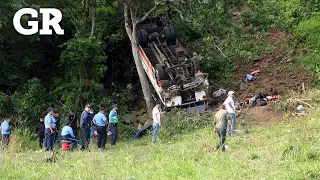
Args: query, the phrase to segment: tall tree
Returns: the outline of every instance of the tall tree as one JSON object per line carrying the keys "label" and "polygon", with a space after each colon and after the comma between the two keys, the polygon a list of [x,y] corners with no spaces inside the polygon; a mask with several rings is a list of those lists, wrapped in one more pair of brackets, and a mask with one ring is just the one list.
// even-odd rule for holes
{"label": "tall tree", "polygon": [[[153,102],[151,93],[147,77],[145,73],[141,62],[139,56],[138,48],[137,25],[141,22],[148,18],[154,11],[156,11],[159,6],[164,5],[168,2],[170,2],[170,0],[168,0],[156,1],[153,7],[143,15],[138,11],[143,11],[144,7],[142,7],[150,2],[144,1],[125,0],[120,2],[123,6],[125,22],[125,28],[131,43],[132,51],[133,56],[136,67],[141,85],[143,93],[147,106],[149,114],[150,116],[152,111],[153,106]],[[141,17],[137,16],[141,15]]]}

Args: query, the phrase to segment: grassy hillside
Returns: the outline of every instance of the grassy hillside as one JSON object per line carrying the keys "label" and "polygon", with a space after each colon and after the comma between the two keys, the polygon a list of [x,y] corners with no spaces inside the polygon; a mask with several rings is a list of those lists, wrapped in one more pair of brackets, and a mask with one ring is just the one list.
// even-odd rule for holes
{"label": "grassy hillside", "polygon": [[290,121],[281,121],[281,123],[267,123],[257,126],[251,125],[247,131],[242,131],[234,138],[227,137],[227,143],[232,149],[224,153],[212,150],[218,140],[209,125],[194,131],[182,131],[184,135],[178,136],[170,133],[171,139],[163,128],[161,133],[160,142],[156,145],[152,145],[150,136],[138,141],[128,142],[120,142],[118,146],[111,148],[107,151],[100,152],[93,147],[91,152],[82,152],[78,151],[69,153],[59,151],[58,162],[54,163],[43,162],[43,160],[51,156],[51,153],[30,151],[17,153],[1,152],[0,157],[0,179],[319,179],[320,159],[320,137],[319,132],[320,126],[318,122],[320,115],[320,110],[315,110],[307,118]]}

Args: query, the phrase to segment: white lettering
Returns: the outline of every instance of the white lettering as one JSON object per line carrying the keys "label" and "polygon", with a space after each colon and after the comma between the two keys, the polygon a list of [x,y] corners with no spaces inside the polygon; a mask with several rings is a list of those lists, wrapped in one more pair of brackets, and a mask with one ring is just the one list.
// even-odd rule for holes
{"label": "white lettering", "polygon": [[21,22],[20,21],[22,16],[26,14],[30,14],[32,18],[37,18],[38,16],[38,15],[37,11],[31,8],[23,8],[16,12],[13,18],[13,23],[14,27],[20,34],[25,35],[30,35],[34,34],[38,32],[38,22],[36,21],[28,21],[28,26],[32,27],[30,28],[32,29],[26,29],[21,26]]}
{"label": "white lettering", "polygon": [[[40,13],[42,13],[43,20],[42,25],[42,29],[40,29],[40,35],[51,35],[52,33],[52,29],[49,28],[51,25],[52,27],[58,35],[62,35],[64,34],[64,30],[60,27],[59,23],[62,19],[62,13],[59,11],[61,10],[50,8],[41,8],[40,11]],[[50,20],[50,16],[51,14],[55,17]]]}
{"label": "white lettering", "polygon": [[[40,8],[40,12],[42,15],[42,28],[39,33],[41,35],[52,35],[52,30],[53,28],[57,35],[64,35],[64,30],[60,27],[59,23],[62,19],[62,14],[60,10],[52,8]],[[39,28],[38,26],[38,22],[36,21],[28,21],[28,26],[32,28],[26,29],[22,27],[21,22],[21,17],[26,14],[30,14],[32,18],[36,18],[39,16],[38,15],[37,11],[31,8],[23,8],[16,12],[13,18],[13,23],[14,27],[17,31],[18,32],[23,35],[32,35],[37,33]],[[50,20],[50,15],[51,15],[55,16],[51,19]],[[50,29],[50,26],[52,26],[52,29]]]}

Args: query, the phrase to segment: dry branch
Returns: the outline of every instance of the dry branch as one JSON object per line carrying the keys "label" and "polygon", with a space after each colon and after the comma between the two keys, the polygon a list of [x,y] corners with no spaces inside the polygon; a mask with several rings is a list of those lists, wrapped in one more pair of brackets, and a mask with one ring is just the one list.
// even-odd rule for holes
{"label": "dry branch", "polygon": [[297,102],[308,106],[312,108],[315,108],[313,106],[308,103],[305,102],[299,99],[288,99],[288,101],[287,99],[288,103],[293,102]]}

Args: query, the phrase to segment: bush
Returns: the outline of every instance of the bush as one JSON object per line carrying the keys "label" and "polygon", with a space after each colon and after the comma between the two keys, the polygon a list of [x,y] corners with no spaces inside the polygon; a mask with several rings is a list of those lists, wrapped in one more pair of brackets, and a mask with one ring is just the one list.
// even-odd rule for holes
{"label": "bush", "polygon": [[295,30],[293,31],[294,39],[296,42],[297,43],[303,42],[306,46],[306,49],[310,51],[308,52],[312,52],[315,50],[319,50],[320,48],[320,41],[319,43],[320,35],[320,15],[317,15],[311,18],[300,22]]}
{"label": "bush", "polygon": [[281,112],[286,112],[290,110],[293,110],[293,106],[292,108],[286,101],[277,101],[273,103],[270,105],[270,108],[276,111]]}
{"label": "bush", "polygon": [[[0,92],[0,117],[8,116],[12,116],[13,114],[13,109],[11,97],[9,94],[6,94],[2,92]],[[1,123],[1,119],[0,121]]]}
{"label": "bush", "polygon": [[37,123],[41,114],[47,107],[52,105],[54,103],[53,102],[49,94],[47,93],[40,80],[36,78],[32,78],[34,79],[29,80],[23,88],[24,89],[20,92],[16,91],[13,96],[12,98],[14,109],[14,116],[15,124],[22,128],[25,127],[31,127],[33,128]]}
{"label": "bush", "polygon": [[14,129],[13,133],[10,138],[9,150],[12,152],[19,152],[33,150],[39,149],[38,140],[37,142],[37,137],[32,134],[30,129],[28,128],[16,128],[18,129]]}
{"label": "bush", "polygon": [[195,115],[190,115],[188,114],[184,111],[179,111],[175,112],[172,112],[168,114],[164,121],[163,126],[161,129],[161,138],[166,140],[175,139],[179,139],[182,135],[186,133],[190,133],[198,130],[210,125],[210,123],[209,119],[199,114]]}
{"label": "bush", "polygon": [[113,92],[111,96],[105,97],[97,104],[100,106],[102,106],[106,108],[107,109],[112,108],[113,103],[114,104],[118,104],[120,108],[121,114],[123,114],[131,110],[133,101],[133,96],[131,92],[129,90],[125,89],[124,90],[117,92]]}

